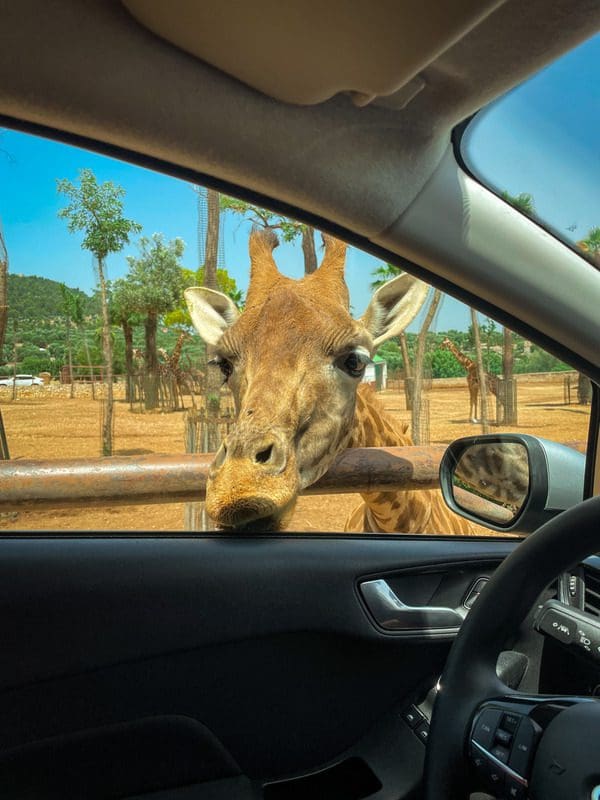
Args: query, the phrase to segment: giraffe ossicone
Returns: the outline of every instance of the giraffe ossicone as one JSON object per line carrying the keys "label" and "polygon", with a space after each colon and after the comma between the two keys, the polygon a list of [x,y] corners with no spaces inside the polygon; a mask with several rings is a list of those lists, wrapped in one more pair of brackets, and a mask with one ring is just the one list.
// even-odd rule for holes
{"label": "giraffe ossicone", "polygon": [[[207,511],[220,528],[240,530],[279,530],[286,526],[300,492],[320,478],[347,445],[377,446],[378,436],[364,418],[374,406],[364,384],[359,387],[366,365],[381,342],[402,332],[416,316],[427,296],[429,286],[405,273],[376,290],[363,316],[355,321],[349,313],[349,297],[344,278],[346,244],[324,235],[325,254],[319,269],[297,281],[280,274],[272,255],[278,241],[272,230],[253,230],[249,243],[251,270],[245,310],[240,313],[228,296],[199,286],[184,291],[193,323],[203,339],[214,348],[215,359],[232,391],[236,408],[236,422],[219,450],[209,472],[206,499]],[[370,510],[403,499],[397,506],[429,506],[429,513],[418,513],[418,533],[427,529],[432,504],[445,508],[439,492],[392,492],[376,498],[364,496]],[[394,423],[381,422],[395,441],[402,434]],[[446,509],[464,533],[468,525]],[[358,407],[364,419],[355,418]]]}

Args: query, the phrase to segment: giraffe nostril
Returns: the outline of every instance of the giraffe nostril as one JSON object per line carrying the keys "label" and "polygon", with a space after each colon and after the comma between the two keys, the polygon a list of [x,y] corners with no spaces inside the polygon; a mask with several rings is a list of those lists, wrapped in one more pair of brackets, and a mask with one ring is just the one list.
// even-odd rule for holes
{"label": "giraffe nostril", "polygon": [[270,458],[272,454],[273,446],[269,445],[268,447],[257,453],[255,457],[255,461],[259,463],[266,463]]}

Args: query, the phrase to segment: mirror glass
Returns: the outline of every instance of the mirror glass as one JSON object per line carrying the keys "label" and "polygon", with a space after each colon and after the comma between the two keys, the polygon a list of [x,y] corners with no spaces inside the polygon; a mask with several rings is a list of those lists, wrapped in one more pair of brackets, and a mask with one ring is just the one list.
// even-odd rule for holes
{"label": "mirror glass", "polygon": [[509,525],[518,515],[524,506],[529,493],[529,462],[527,449],[523,444],[515,442],[487,442],[482,444],[474,444],[467,447],[460,456],[453,471],[452,479],[454,500],[464,510],[496,524]]}

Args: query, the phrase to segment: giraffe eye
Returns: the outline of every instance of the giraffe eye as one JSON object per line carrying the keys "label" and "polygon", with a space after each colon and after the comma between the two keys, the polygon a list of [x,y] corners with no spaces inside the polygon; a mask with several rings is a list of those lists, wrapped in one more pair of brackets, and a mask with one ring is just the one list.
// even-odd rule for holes
{"label": "giraffe eye", "polygon": [[341,369],[351,376],[357,378],[362,376],[365,370],[367,364],[370,359],[365,355],[355,352],[351,352],[340,360],[339,365]]}
{"label": "giraffe eye", "polygon": [[208,361],[209,365],[213,366],[217,366],[221,371],[226,382],[232,373],[233,369],[231,362],[224,358],[218,356]]}

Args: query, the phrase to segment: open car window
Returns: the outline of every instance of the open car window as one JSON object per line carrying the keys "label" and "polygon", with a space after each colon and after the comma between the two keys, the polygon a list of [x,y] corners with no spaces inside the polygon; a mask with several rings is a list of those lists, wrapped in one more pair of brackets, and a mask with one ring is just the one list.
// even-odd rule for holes
{"label": "open car window", "polygon": [[[314,442],[326,438],[328,454],[343,447],[412,446],[431,449],[437,461],[444,446],[456,438],[481,432],[515,431],[535,434],[585,451],[591,402],[590,381],[538,346],[442,293],[416,285],[402,290],[407,312],[392,331],[371,330],[374,348],[352,328],[351,317],[371,325],[374,292],[399,277],[401,270],[360,251],[322,241],[321,233],[277,214],[197,186],[81,150],[11,131],[2,131],[0,161],[2,240],[1,258],[7,267],[7,312],[0,355],[0,406],[3,457],[19,464],[111,456],[140,460],[217,450],[232,433],[240,406],[240,386],[252,372],[258,406],[249,410],[273,417],[304,401],[322,405],[333,427],[315,430],[313,442],[302,427],[303,445],[314,461],[307,486],[296,485],[297,505],[290,500],[284,523],[287,529],[314,533],[370,530],[406,533],[487,533],[448,527],[450,518],[433,489],[368,493],[363,498],[346,480],[318,495],[309,486],[323,474]],[[118,506],[100,502],[84,507],[26,507],[0,514],[0,530],[93,530],[180,531],[215,527],[199,503],[166,503],[128,506],[124,496]],[[260,348],[248,351],[242,335],[226,340],[223,335],[240,312],[246,320],[260,307],[263,320],[274,293],[275,279],[249,281],[253,230],[281,274],[296,280],[344,267],[350,302],[344,316],[328,302],[345,303],[339,277],[325,280],[313,295],[322,305],[303,337],[312,344],[286,372],[294,347],[279,341],[279,331],[295,331],[301,316],[296,295],[269,325],[252,328],[246,339],[258,334]],[[225,298],[215,312],[202,308],[213,321],[213,333],[196,330],[183,290],[200,285],[219,291]],[[256,444],[255,461],[274,462],[287,445],[276,439]],[[91,196],[103,224],[96,229],[86,209]],[[360,426],[353,428],[351,403],[358,391]],[[333,352],[327,343],[344,335],[347,349]],[[235,446],[243,449],[248,444],[236,433]],[[409,464],[418,454],[405,451]],[[478,375],[486,375],[482,392]],[[112,361],[106,360],[108,338]]]}

